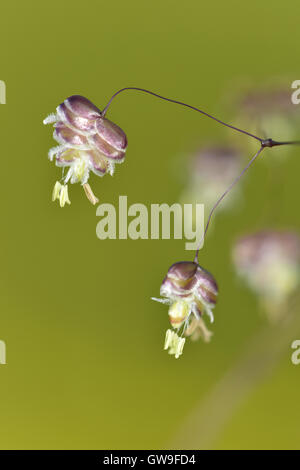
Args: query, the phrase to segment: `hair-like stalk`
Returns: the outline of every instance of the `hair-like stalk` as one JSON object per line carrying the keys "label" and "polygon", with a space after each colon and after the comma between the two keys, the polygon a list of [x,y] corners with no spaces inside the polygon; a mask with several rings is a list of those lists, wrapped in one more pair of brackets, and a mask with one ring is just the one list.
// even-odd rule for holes
{"label": "hair-like stalk", "polygon": [[188,104],[184,102],[168,98],[154,92],[150,91],[146,89],[135,87],[126,87],[121,89],[114,93],[101,113],[102,117],[105,116],[114,98],[122,92],[126,91],[131,90],[139,91],[156,97],[162,100],[166,101],[183,106],[198,112],[215,121],[222,125],[249,136],[259,141],[259,142],[263,142],[263,139],[253,134],[246,131],[224,122],[212,115],[194,106]]}
{"label": "hair-like stalk", "polygon": [[163,100],[169,102],[183,106],[198,112],[222,125],[256,140],[260,143],[260,148],[251,159],[246,166],[225,191],[218,199],[211,209],[205,228],[204,233],[195,254],[194,262],[198,263],[198,258],[199,252],[205,237],[213,214],[221,202],[225,197],[238,182],[244,174],[250,167],[266,147],[271,148],[276,146],[289,145],[299,145],[300,141],[276,141],[270,138],[265,139],[258,136],[247,131],[229,124],[206,112],[194,106],[184,102],[165,97],[161,95],[143,88],[135,87],[124,87],[113,94],[105,107],[101,113],[101,116],[104,117],[116,96],[125,91],[133,90],[148,94]]}
{"label": "hair-like stalk", "polygon": [[234,180],[224,192],[217,200],[210,211],[203,235],[199,243],[199,245],[195,253],[194,262],[198,263],[198,257],[200,249],[204,240],[209,227],[210,222],[213,214],[221,202],[231,190],[239,181],[244,174],[250,167],[265,148],[271,148],[276,146],[289,145],[299,145],[300,141],[290,141],[282,142],[276,141],[270,138],[261,140],[261,146],[254,156],[251,159],[238,176]]}
{"label": "hair-like stalk", "polygon": [[261,153],[265,147],[261,146],[260,148],[247,164],[242,171],[234,180],[224,192],[218,199],[210,211],[208,218],[203,235],[199,243],[199,245],[196,251],[195,255],[194,262],[198,263],[198,258],[199,252],[205,237],[208,230],[211,219],[214,212],[221,202],[231,190],[239,181],[244,174],[250,167]]}

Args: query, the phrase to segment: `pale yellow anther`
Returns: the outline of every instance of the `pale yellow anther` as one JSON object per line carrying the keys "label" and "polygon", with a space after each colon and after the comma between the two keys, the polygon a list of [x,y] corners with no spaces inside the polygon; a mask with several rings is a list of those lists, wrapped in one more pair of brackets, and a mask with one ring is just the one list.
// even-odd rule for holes
{"label": "pale yellow anther", "polygon": [[86,183],[82,185],[86,195],[90,202],[94,205],[98,203],[99,201],[99,200],[94,194],[89,184],[87,183]]}
{"label": "pale yellow anther", "polygon": [[185,342],[185,338],[178,338],[178,339],[175,352],[175,356],[176,360],[180,355],[182,355],[183,350]]}
{"label": "pale yellow anther", "polygon": [[68,191],[68,187],[67,185],[63,185],[61,188],[60,194],[59,197],[60,203],[60,207],[64,207],[65,204],[71,204],[70,199],[69,201]]}
{"label": "pale yellow anther", "polygon": [[169,349],[169,354],[174,355],[176,359],[177,358],[182,354],[184,345],[185,343],[185,338],[178,337],[177,333],[176,332],[169,329],[168,329],[166,333],[164,348],[165,350]]}
{"label": "pale yellow anther", "polygon": [[59,199],[60,193],[62,186],[60,182],[58,181],[57,181],[54,186],[52,194],[52,201],[56,201],[54,200]]}
{"label": "pale yellow anther", "polygon": [[176,333],[169,329],[166,332],[166,334],[164,348],[166,351],[170,346],[172,344],[173,336],[177,334]]}

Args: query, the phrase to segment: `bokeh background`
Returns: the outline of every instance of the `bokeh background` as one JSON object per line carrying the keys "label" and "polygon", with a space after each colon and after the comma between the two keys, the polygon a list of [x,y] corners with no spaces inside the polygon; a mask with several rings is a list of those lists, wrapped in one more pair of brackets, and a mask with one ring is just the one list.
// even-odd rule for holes
{"label": "bokeh background", "polygon": [[[200,254],[200,262],[216,276],[220,290],[212,343],[187,343],[183,356],[178,361],[161,350],[168,322],[166,308],[151,301],[150,296],[158,296],[161,281],[171,263],[193,257],[180,240],[100,240],[96,238],[97,211],[86,199],[78,184],[70,188],[72,204],[62,209],[51,201],[51,190],[61,171],[47,160],[48,149],[54,145],[51,128],[42,126],[43,118],[70,94],[82,94],[103,108],[112,93],[123,86],[140,86],[201,107],[225,120],[233,119],[225,99],[246,82],[256,86],[282,76],[287,89],[299,76],[298,58],[300,5],[297,0],[243,3],[232,0],[222,3],[187,1],[183,4],[169,0],[148,2],[58,1],[44,3],[29,0],[23,3],[4,2],[1,6],[1,78],[7,84],[7,104],[0,106],[1,138],[1,253],[0,338],[7,344],[7,364],[0,366],[0,447],[4,449],[118,449],[189,448],[189,443],[179,438],[189,418],[210,395],[215,386],[240,358],[248,341],[267,323],[256,298],[236,277],[230,259],[231,242],[241,234],[267,226],[299,229],[299,186],[300,156],[298,148],[274,166],[279,183],[269,192],[265,181],[272,177],[274,153],[266,151],[263,157],[268,163],[259,160],[243,181],[243,200],[237,211],[220,213],[216,218],[212,232]],[[117,203],[119,195],[128,195],[128,203],[172,203],[178,200],[182,187],[175,161],[193,145],[226,136],[229,140],[237,138],[213,122],[190,111],[145,95],[130,92],[118,96],[108,115],[127,132],[129,143],[126,162],[118,167],[114,177],[92,178],[92,185],[101,202]],[[299,329],[286,340],[283,353],[270,373],[265,375],[208,443],[206,447],[230,449],[251,448],[300,448],[299,409],[300,368],[291,363],[291,342],[300,337]],[[195,429],[190,447],[201,446],[201,438]],[[244,137],[245,153],[249,150],[249,140]]]}

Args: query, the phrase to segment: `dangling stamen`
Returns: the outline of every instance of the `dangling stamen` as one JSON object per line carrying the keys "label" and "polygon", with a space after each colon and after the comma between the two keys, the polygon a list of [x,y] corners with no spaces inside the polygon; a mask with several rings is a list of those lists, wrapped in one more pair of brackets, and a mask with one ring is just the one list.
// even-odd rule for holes
{"label": "dangling stamen", "polygon": [[86,195],[86,196],[93,205],[97,204],[99,201],[99,200],[94,194],[89,184],[87,183],[86,183],[82,185],[82,186]]}
{"label": "dangling stamen", "polygon": [[71,203],[69,199],[68,192],[68,187],[67,185],[63,185],[61,188],[59,197],[60,203],[60,207],[64,207],[66,203],[68,204],[72,204]]}
{"label": "dangling stamen", "polygon": [[62,186],[60,182],[58,181],[57,181],[54,186],[52,194],[52,199],[53,203],[56,199],[59,199],[59,197],[61,190]]}

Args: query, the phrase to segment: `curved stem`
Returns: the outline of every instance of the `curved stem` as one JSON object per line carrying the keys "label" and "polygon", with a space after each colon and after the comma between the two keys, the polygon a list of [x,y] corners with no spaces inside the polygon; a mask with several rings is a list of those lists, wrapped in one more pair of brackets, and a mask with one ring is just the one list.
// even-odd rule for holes
{"label": "curved stem", "polygon": [[204,233],[200,241],[199,246],[196,251],[194,261],[196,263],[198,263],[198,257],[200,249],[200,248],[205,237],[213,214],[216,209],[224,198],[238,182],[244,174],[250,167],[261,153],[265,147],[261,146],[260,148],[247,164],[242,171],[234,180],[221,196],[218,199],[212,208],[209,214],[207,222],[205,228]]}
{"label": "curved stem", "polygon": [[114,93],[105,107],[101,114],[103,118],[106,114],[114,98],[122,92],[130,90],[140,91],[144,93],[149,94],[163,100],[183,106],[196,111],[217,122],[227,127],[256,139],[258,141],[262,143],[263,139],[253,134],[241,129],[234,126],[226,123],[215,117],[196,107],[180,101],[168,98],[148,90],[142,88],[134,87],[126,87],[121,89]]}
{"label": "curved stem", "polygon": [[125,87],[114,93],[100,115],[104,118],[113,100],[122,92],[131,90],[138,91],[151,95],[163,100],[183,106],[198,112],[226,127],[248,136],[260,142],[260,148],[240,174],[219,198],[211,210],[208,219],[203,235],[195,254],[194,262],[198,262],[198,257],[199,251],[208,229],[211,218],[215,210],[223,199],[230,191],[252,164],[260,154],[264,148],[268,147],[271,148],[275,146],[288,145],[296,145],[300,144],[300,141],[288,141],[282,142],[276,141],[270,138],[261,138],[254,134],[229,124],[202,110],[196,107],[183,102],[165,97],[149,90],[137,87]]}

